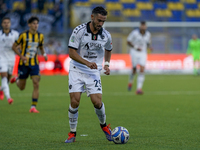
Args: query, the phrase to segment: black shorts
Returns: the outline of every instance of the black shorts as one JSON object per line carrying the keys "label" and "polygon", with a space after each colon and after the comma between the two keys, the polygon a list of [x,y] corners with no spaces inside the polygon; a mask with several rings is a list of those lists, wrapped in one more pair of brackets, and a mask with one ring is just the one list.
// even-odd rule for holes
{"label": "black shorts", "polygon": [[31,66],[19,65],[18,67],[18,71],[19,79],[27,79],[30,74],[31,78],[33,76],[40,76],[39,69],[39,65]]}

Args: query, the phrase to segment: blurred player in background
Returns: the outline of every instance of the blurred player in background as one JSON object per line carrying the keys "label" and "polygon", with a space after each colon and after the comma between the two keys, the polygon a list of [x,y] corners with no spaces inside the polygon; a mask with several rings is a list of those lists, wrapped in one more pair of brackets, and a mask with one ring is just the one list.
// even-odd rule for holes
{"label": "blurred player in background", "polygon": [[200,66],[200,39],[198,39],[197,35],[193,34],[195,35],[192,35],[192,39],[189,40],[188,45],[187,54],[191,54],[193,56],[194,64],[194,73],[196,76],[199,72]]}
{"label": "blurred player in background", "polygon": [[151,51],[152,49],[150,46],[151,40],[151,36],[150,32],[145,29],[147,29],[146,22],[142,21],[140,24],[140,28],[138,29],[133,30],[129,35],[127,39],[127,43],[130,47],[130,54],[132,62],[133,69],[130,76],[128,85],[128,89],[129,91],[131,90],[135,75],[136,75],[137,68],[138,64],[140,66],[140,70],[137,79],[137,87],[136,94],[143,94],[142,88],[145,77],[144,73],[146,61],[147,59],[147,51],[148,47]]}
{"label": "blurred player in background", "polygon": [[0,95],[0,99],[3,100],[4,98],[4,92],[9,104],[13,104],[13,100],[10,95],[9,84],[10,79],[12,75],[13,70],[15,61],[15,54],[12,49],[12,46],[16,39],[18,39],[19,34],[17,31],[13,30],[10,29],[11,25],[11,23],[10,18],[6,17],[5,16],[2,20],[2,24],[1,24],[3,29],[1,30],[0,31],[0,68],[1,80]]}
{"label": "blurred player in background", "polygon": [[[39,64],[37,56],[37,53],[38,47],[45,58],[45,61],[47,61],[47,56],[45,52],[43,47],[44,41],[44,35],[38,32],[37,31],[39,23],[39,19],[38,18],[33,16],[28,21],[29,30],[22,33],[20,35],[18,39],[13,45],[13,49],[16,54],[20,56],[20,59],[18,67],[18,72],[19,76],[11,79],[11,83],[17,82],[16,83],[17,85],[20,90],[24,90],[26,85],[26,79],[28,78],[29,74],[32,80],[34,89],[33,88],[32,99],[32,105],[30,111],[32,113],[38,113],[40,112],[36,109],[37,101],[38,103],[39,91],[39,85],[40,77],[39,68]],[[18,45],[22,46],[21,47],[21,53],[17,48]]]}
{"label": "blurred player in background", "polygon": [[[69,143],[75,142],[76,134],[76,130],[78,119],[78,111],[81,95],[82,93],[86,91],[92,102],[97,116],[100,122],[100,126],[109,141],[112,141],[110,125],[106,125],[106,121],[105,108],[104,104],[102,101],[102,91],[100,74],[100,70],[102,70],[102,64],[104,56],[105,56],[104,70],[106,75],[110,74],[109,64],[111,55],[112,45],[112,41],[110,33],[103,28],[102,27],[107,18],[107,11],[102,7],[97,7],[93,9],[91,17],[91,22],[86,23],[78,26],[74,29],[69,41],[69,55],[72,59],[70,63],[69,76],[69,82],[70,104],[68,114],[69,117],[70,131],[68,139],[64,142]],[[85,120],[90,124],[91,120]]]}

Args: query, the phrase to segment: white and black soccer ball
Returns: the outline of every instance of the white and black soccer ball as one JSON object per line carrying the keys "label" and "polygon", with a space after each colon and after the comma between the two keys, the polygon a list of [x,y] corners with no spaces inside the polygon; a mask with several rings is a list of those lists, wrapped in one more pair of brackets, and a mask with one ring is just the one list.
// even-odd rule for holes
{"label": "white and black soccer ball", "polygon": [[127,129],[123,127],[119,126],[120,127],[117,127],[112,130],[112,134],[113,142],[116,144],[124,144],[128,142],[129,138],[129,133]]}

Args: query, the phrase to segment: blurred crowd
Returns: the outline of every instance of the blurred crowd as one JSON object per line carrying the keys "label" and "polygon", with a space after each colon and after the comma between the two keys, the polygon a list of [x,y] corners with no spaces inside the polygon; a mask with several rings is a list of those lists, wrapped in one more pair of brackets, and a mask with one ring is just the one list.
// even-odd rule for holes
{"label": "blurred crowd", "polygon": [[62,43],[61,42],[54,39],[50,39],[45,43],[44,48],[45,46],[45,52],[48,54],[54,54],[58,55],[66,53],[66,51],[65,51]]}

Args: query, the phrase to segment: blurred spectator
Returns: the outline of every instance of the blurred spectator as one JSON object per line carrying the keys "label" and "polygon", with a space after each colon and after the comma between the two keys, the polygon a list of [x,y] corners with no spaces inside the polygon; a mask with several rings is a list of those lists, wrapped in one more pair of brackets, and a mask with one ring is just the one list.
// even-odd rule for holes
{"label": "blurred spectator", "polygon": [[39,12],[42,12],[44,8],[44,4],[46,0],[38,0],[38,8]]}
{"label": "blurred spectator", "polygon": [[27,13],[31,13],[31,0],[24,0],[25,2],[26,9],[25,12]]}
{"label": "blurred spectator", "polygon": [[63,13],[62,15],[62,10],[60,8],[58,4],[57,3],[54,7],[53,11],[52,11],[49,13],[55,17],[55,20],[52,25],[54,26],[52,27],[55,27],[58,21],[61,20]]}
{"label": "blurred spectator", "polygon": [[62,63],[60,61],[58,56],[59,56],[58,54],[54,63],[54,73],[56,74],[60,74],[63,68]]}
{"label": "blurred spectator", "polygon": [[54,54],[55,52],[55,48],[54,41],[50,39],[47,44],[45,48],[46,53],[49,54]]}
{"label": "blurred spectator", "polygon": [[61,44],[62,43],[58,42],[55,48],[55,54],[59,55],[64,53],[64,49]]}
{"label": "blurred spectator", "polygon": [[7,9],[6,2],[5,4],[3,0],[0,0],[0,17],[1,19],[10,11]]}

